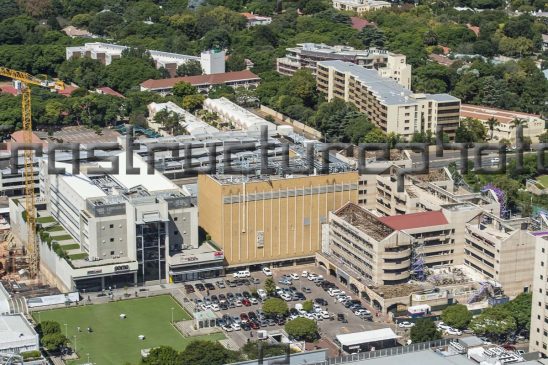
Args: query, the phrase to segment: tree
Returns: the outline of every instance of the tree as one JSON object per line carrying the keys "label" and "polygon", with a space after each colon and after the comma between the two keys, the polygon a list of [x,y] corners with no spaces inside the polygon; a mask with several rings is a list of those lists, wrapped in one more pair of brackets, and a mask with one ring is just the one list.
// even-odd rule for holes
{"label": "tree", "polygon": [[264,283],[264,288],[265,290],[269,295],[275,292],[276,288],[276,287],[275,283],[273,279],[269,277],[269,278],[266,279]]}
{"label": "tree", "polygon": [[469,328],[479,335],[484,335],[497,340],[500,337],[504,337],[511,332],[515,331],[516,327],[516,322],[511,313],[503,306],[495,306],[484,310],[481,314],[471,320]]}
{"label": "tree", "polygon": [[522,293],[508,303],[504,304],[504,308],[511,314],[514,319],[516,323],[516,327],[517,331],[525,331],[529,332],[530,326],[531,313],[532,303],[532,293]]}
{"label": "tree", "polygon": [[167,346],[159,346],[151,349],[147,357],[143,358],[142,364],[153,365],[181,365],[181,355],[175,350],[171,347]]}
{"label": "tree", "polygon": [[456,131],[456,142],[480,142],[485,141],[487,134],[486,129],[482,122],[476,119],[470,118],[466,118],[461,121],[460,125]]}
{"label": "tree", "polygon": [[190,76],[201,75],[203,71],[201,65],[199,61],[191,60],[180,65],[177,69],[177,76]]}
{"label": "tree", "polygon": [[[276,356],[285,355],[285,346],[281,345],[274,344],[270,344],[262,341],[262,345],[263,357],[266,358]],[[247,342],[241,349],[241,352],[245,355],[248,360],[258,359],[259,353],[258,349],[259,343],[258,341]]]}
{"label": "tree", "polygon": [[196,87],[187,82],[178,82],[173,86],[172,91],[173,95],[174,95],[179,98],[184,98],[185,96],[194,95],[198,93],[198,91]]}
{"label": "tree", "polygon": [[436,340],[442,338],[440,331],[436,328],[435,323],[431,320],[423,318],[416,321],[415,326],[411,328],[410,335],[412,341],[416,343],[425,342]]}
{"label": "tree", "polygon": [[18,2],[23,9],[24,9],[26,13],[34,17],[42,17],[52,10],[52,0],[18,0]]}
{"label": "tree", "polygon": [[293,320],[287,322],[284,327],[289,336],[293,337],[300,340],[311,341],[315,341],[318,337],[318,328],[316,322],[312,320],[305,318],[300,317]]}
{"label": "tree", "polygon": [[184,97],[182,101],[182,104],[183,108],[191,112],[193,112],[201,108],[206,97],[200,94],[196,94],[194,95],[189,95]]}
{"label": "tree", "polygon": [[308,301],[303,302],[303,310],[307,312],[311,312],[313,309],[313,302],[310,300],[306,300]]}
{"label": "tree", "polygon": [[133,88],[137,88],[140,83],[148,79],[153,79],[161,77],[160,71],[156,69],[152,60],[148,54],[145,53],[141,56],[136,56],[133,54],[123,54],[122,58],[113,60],[111,64],[105,68],[104,77],[104,82],[110,87],[123,93],[125,93]]}
{"label": "tree", "polygon": [[385,35],[383,31],[375,27],[365,27],[359,32],[359,37],[362,41],[363,45],[368,48],[371,47],[384,47],[386,40]]}
{"label": "tree", "polygon": [[115,32],[124,22],[122,17],[114,12],[110,11],[103,11],[96,14],[90,22],[88,27],[89,31],[95,34],[104,35],[108,35]]}
{"label": "tree", "polygon": [[284,315],[289,312],[288,311],[288,307],[287,303],[283,300],[279,298],[270,298],[263,302],[262,309],[266,314],[277,315]]}
{"label": "tree", "polygon": [[486,121],[486,122],[490,131],[490,137],[491,141],[493,139],[494,129],[496,126],[500,125],[500,124],[496,118],[492,117]]}
{"label": "tree", "polygon": [[220,365],[235,362],[239,359],[238,353],[227,349],[217,342],[198,340],[190,343],[181,354],[179,364],[206,365]]}
{"label": "tree", "polygon": [[290,96],[294,96],[299,98],[305,106],[310,106],[314,105],[317,96],[316,83],[315,79],[311,72],[307,69],[300,69],[294,73],[294,74],[285,85],[285,93]]}
{"label": "tree", "polygon": [[[226,69],[231,72],[234,71],[240,71],[246,69],[246,64],[245,59],[242,55],[236,54],[231,54],[226,62]],[[260,27],[258,28],[264,29],[264,27]]]}
{"label": "tree", "polygon": [[61,333],[61,328],[59,323],[54,321],[43,321],[39,323],[37,327],[37,331],[40,335],[44,336],[50,334]]}
{"label": "tree", "polygon": [[67,338],[61,333],[53,333],[45,335],[41,338],[42,347],[43,346],[49,351],[55,351],[59,350],[59,348],[67,343]]}
{"label": "tree", "polygon": [[449,306],[443,310],[442,315],[442,320],[447,324],[455,328],[461,329],[465,329],[468,325],[472,318],[472,314],[468,310],[466,306],[462,304],[457,304]]}

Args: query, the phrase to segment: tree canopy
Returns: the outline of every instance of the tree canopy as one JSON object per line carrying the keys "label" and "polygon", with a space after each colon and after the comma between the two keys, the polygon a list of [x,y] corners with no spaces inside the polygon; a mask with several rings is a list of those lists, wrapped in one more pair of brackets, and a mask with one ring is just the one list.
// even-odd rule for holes
{"label": "tree canopy", "polygon": [[455,304],[448,307],[442,311],[442,315],[441,317],[444,322],[450,326],[459,329],[466,329],[472,318],[472,315],[466,306],[462,304]]}
{"label": "tree canopy", "polygon": [[263,302],[262,309],[266,314],[279,315],[283,315],[287,313],[288,311],[288,307],[287,303],[283,300],[279,298],[269,298]]}
{"label": "tree canopy", "polygon": [[426,342],[436,340],[441,338],[441,332],[436,328],[435,324],[432,320],[423,318],[416,321],[415,326],[411,327],[410,336],[411,340],[415,343],[422,342]]}
{"label": "tree canopy", "polygon": [[298,318],[291,320],[286,323],[284,327],[289,336],[293,337],[297,339],[309,341],[315,341],[318,337],[318,328],[316,322],[312,320],[306,318],[298,317]]}

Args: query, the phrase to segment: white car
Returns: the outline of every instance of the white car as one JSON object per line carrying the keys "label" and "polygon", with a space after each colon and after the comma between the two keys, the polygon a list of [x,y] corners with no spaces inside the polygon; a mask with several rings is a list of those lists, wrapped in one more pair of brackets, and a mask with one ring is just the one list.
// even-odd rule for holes
{"label": "white car", "polygon": [[220,308],[218,304],[212,304],[211,306],[211,310],[214,311],[220,311]]}
{"label": "white car", "polygon": [[316,319],[314,315],[315,314],[310,313],[306,313],[305,316],[305,318],[309,319],[314,320]]}
{"label": "white car", "polygon": [[259,302],[257,298],[253,297],[252,297],[250,298],[249,299],[249,300],[253,306],[254,305],[259,304]]}
{"label": "white car", "polygon": [[415,324],[411,322],[405,321],[398,323],[398,327],[401,328],[411,328],[415,326]]}
{"label": "white car", "polygon": [[342,303],[352,299],[350,296],[345,295],[341,295],[337,297],[338,302]]}
{"label": "white car", "polygon": [[451,327],[447,325],[443,322],[442,323],[441,321],[437,323],[436,326],[438,329],[445,330],[450,329]]}
{"label": "white car", "polygon": [[371,313],[367,310],[363,309],[360,309],[356,311],[353,313],[357,316],[368,315]]}
{"label": "white car", "polygon": [[270,268],[266,267],[264,267],[263,266],[262,271],[266,276],[272,276],[272,270],[271,272]]}
{"label": "white car", "polygon": [[284,293],[280,295],[280,299],[281,298],[286,301],[290,301],[292,300],[292,296],[288,294]]}
{"label": "white car", "polygon": [[324,310],[324,311],[321,312],[321,315],[323,319],[329,319],[330,317],[330,316],[329,312]]}
{"label": "white car", "polygon": [[241,307],[242,305],[242,304],[241,300],[236,300],[235,302],[235,306],[237,307]]}
{"label": "white car", "polygon": [[308,277],[308,273],[309,274],[307,271],[303,271],[301,275],[301,277]]}
{"label": "white car", "polygon": [[318,277],[317,275],[313,273],[309,273],[307,279],[308,277],[308,280],[312,281]]}
{"label": "white car", "polygon": [[222,328],[224,331],[229,332],[233,331],[233,329],[231,325],[226,325],[222,326]]}
{"label": "white car", "polygon": [[300,278],[298,274],[297,273],[294,273],[290,274],[290,277],[294,280],[299,280]]}
{"label": "white car", "polygon": [[231,326],[234,331],[238,331],[241,330],[241,326],[237,323],[232,323]]}
{"label": "white car", "polygon": [[313,315],[317,321],[323,321],[323,317],[322,317],[321,313],[315,312],[317,313],[313,313]]}
{"label": "white car", "polygon": [[328,294],[332,297],[343,294],[345,294],[344,292],[339,289],[330,288],[328,291]]}
{"label": "white car", "polygon": [[265,290],[261,288],[262,289],[258,289],[257,292],[258,296],[262,299],[263,299],[263,300],[267,298],[267,294]]}
{"label": "white car", "polygon": [[449,328],[445,330],[446,334],[450,335],[461,336],[462,334],[463,333],[459,330],[454,328],[449,327],[451,328]]}

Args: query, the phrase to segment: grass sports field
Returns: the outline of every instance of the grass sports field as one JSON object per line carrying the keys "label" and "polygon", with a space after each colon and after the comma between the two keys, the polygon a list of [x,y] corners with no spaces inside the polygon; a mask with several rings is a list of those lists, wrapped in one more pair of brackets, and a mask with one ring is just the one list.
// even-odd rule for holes
{"label": "grass sports field", "polygon": [[[172,308],[174,308],[173,315],[175,322],[192,318],[171,296],[164,295],[155,297],[127,300],[103,304],[82,306],[78,307],[38,312],[34,312],[33,317],[37,321],[51,320],[60,323],[63,334],[67,323],[68,338],[74,346],[74,338],[76,334],[76,349],[80,359],[70,364],[83,364],[87,362],[88,352],[91,363],[99,365],[122,365],[128,362],[134,364],[140,363],[140,350],[161,345],[167,345],[182,351],[190,341],[197,339],[208,339],[213,341],[223,339],[225,335],[219,334],[197,337],[184,337],[170,325]],[[138,335],[143,335],[147,338],[143,341],[138,339]],[[92,327],[93,333],[87,333],[86,327]],[[119,318],[122,313],[127,315],[126,319]],[[82,329],[78,332],[77,327]]]}

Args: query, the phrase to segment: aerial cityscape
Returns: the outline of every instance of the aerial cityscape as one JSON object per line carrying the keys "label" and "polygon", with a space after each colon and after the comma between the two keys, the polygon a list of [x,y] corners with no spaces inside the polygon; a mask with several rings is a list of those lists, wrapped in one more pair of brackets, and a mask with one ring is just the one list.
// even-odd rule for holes
{"label": "aerial cityscape", "polygon": [[510,365],[547,365],[548,357],[548,0],[0,0],[0,365]]}

